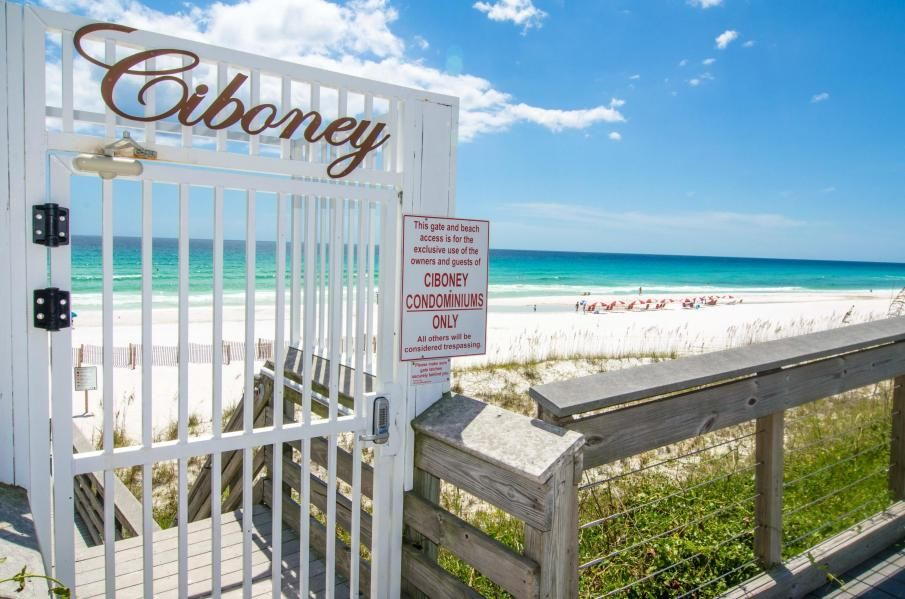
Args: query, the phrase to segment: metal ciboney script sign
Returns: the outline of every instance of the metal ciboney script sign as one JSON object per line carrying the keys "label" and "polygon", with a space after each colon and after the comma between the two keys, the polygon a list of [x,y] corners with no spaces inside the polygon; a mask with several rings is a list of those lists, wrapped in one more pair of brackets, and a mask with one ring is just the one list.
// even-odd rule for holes
{"label": "metal ciboney script sign", "polygon": [[[278,131],[280,139],[289,139],[300,129],[305,140],[312,143],[322,141],[337,147],[348,145],[354,150],[338,157],[326,169],[330,178],[344,178],[360,165],[368,154],[387,142],[390,137],[385,123],[343,116],[326,123],[322,115],[314,110],[305,112],[295,107],[281,115],[276,105],[267,103],[247,107],[235,94],[249,78],[243,74],[236,74],[206,108],[200,108],[210,90],[206,84],[198,84],[192,91],[178,74],[195,69],[201,62],[199,55],[186,50],[172,49],[156,49],[137,52],[112,64],[108,64],[92,56],[83,48],[82,41],[86,35],[103,31],[134,32],[134,28],[108,23],[95,23],[81,28],[75,34],[73,40],[75,49],[83,58],[107,71],[101,82],[101,93],[104,103],[117,115],[133,121],[150,122],[174,117],[183,125],[190,127],[202,123],[211,130],[221,130],[237,125],[250,136],[259,135],[268,130]],[[159,85],[176,86],[175,102],[159,109],[156,115],[132,114],[115,102],[117,86],[126,75],[146,77],[146,81],[137,91],[136,102],[144,107],[148,91]],[[155,70],[139,67],[147,61],[160,56],[185,57],[180,66]]]}

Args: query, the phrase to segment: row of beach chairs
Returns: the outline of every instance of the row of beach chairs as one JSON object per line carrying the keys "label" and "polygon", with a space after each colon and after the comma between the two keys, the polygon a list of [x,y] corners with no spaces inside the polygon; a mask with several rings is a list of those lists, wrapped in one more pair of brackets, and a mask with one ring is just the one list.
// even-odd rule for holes
{"label": "row of beach chairs", "polygon": [[697,309],[708,306],[727,305],[736,305],[742,303],[744,299],[731,295],[724,295],[720,296],[712,295],[708,296],[692,297],[681,299],[657,299],[651,298],[641,299],[601,301],[587,303],[583,305],[583,310],[588,313],[629,312],[642,312],[663,310],[679,308],[688,309]]}

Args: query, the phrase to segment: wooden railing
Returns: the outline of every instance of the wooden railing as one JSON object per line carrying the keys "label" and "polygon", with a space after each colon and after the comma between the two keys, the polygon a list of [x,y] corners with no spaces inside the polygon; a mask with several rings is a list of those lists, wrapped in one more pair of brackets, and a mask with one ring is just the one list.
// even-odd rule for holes
{"label": "wooden railing", "polygon": [[[87,541],[89,545],[98,545],[103,543],[104,535],[104,488],[101,479],[93,473],[76,476],[73,487],[74,499],[74,509],[81,519],[88,537]],[[129,489],[120,481],[119,477],[114,477],[114,504],[115,539],[130,538],[140,535],[142,528],[142,506]],[[73,449],[75,453],[95,451],[95,449],[77,426],[73,424]],[[152,519],[154,530],[161,529]]]}
{"label": "wooden railing", "polygon": [[[404,548],[403,577],[412,595],[417,590],[429,597],[480,597],[478,593],[437,565],[437,548],[442,547],[515,597],[571,597],[577,595],[577,478],[581,471],[581,435],[462,396],[441,399],[412,423],[416,434],[414,488],[405,499],[405,523],[408,528]],[[439,506],[441,481],[464,491],[504,511],[524,523],[524,551],[519,553]]]}
{"label": "wooden railing", "polygon": [[[905,318],[894,318],[812,334],[532,387],[529,394],[537,402],[540,418],[585,436],[584,469],[613,468],[646,452],[754,421],[755,483],[753,550],[756,560],[767,572],[734,589],[733,596],[802,596],[826,582],[828,574],[838,575],[905,535],[905,426]],[[892,505],[855,527],[812,547],[806,554],[783,563],[784,416],[787,411],[827,397],[879,383],[894,378],[889,478]]]}

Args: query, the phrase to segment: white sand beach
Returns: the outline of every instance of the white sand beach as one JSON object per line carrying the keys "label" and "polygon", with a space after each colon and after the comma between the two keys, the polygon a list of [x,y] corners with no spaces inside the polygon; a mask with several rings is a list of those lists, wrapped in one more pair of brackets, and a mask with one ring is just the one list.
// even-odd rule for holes
{"label": "white sand beach", "polygon": [[[743,303],[682,310],[676,302],[671,309],[593,314],[575,311],[576,297],[490,298],[486,355],[454,360],[453,368],[487,364],[589,356],[630,357],[657,354],[671,355],[715,350],[831,328],[885,317],[895,291],[888,290],[868,292],[753,293],[741,295]],[[138,440],[141,433],[141,369],[115,368],[114,373],[114,413],[129,438]],[[153,429],[160,432],[178,417],[178,367],[153,367]],[[211,364],[190,364],[188,380],[188,414],[196,414],[203,423],[211,420]],[[141,312],[136,310],[114,311],[114,346],[141,343]],[[100,310],[80,312],[73,331],[73,347],[83,344],[101,345],[103,339]],[[154,309],[153,344],[173,346],[178,343],[178,315],[176,309]],[[240,400],[244,383],[244,363],[236,362],[223,367],[223,407],[228,407]],[[211,308],[193,307],[190,312],[189,341],[197,343],[211,343]],[[244,340],[244,307],[227,307],[224,311],[223,339],[230,342]],[[256,309],[254,338],[274,339],[274,306],[265,304]],[[100,431],[101,391],[88,393],[89,410],[94,416],[76,418],[86,432]],[[83,413],[83,393],[75,393],[73,414]],[[681,300],[683,296],[658,296],[652,298]],[[102,368],[98,366],[98,381],[102,382]]]}

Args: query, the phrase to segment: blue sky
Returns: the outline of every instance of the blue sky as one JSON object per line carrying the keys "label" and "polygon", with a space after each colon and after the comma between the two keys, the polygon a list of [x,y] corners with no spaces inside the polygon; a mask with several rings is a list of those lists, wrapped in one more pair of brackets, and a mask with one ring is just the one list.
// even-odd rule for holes
{"label": "blue sky", "polygon": [[[47,6],[190,36],[330,68],[340,64],[357,73],[462,96],[462,125],[458,155],[457,196],[459,215],[492,220],[492,247],[510,248],[905,261],[905,80],[905,2],[708,0],[643,2],[620,0],[359,1],[336,5],[324,0],[247,0],[216,5],[156,2],[143,5],[125,0],[47,0]],[[255,40],[235,33],[237,20],[266,34]]]}

